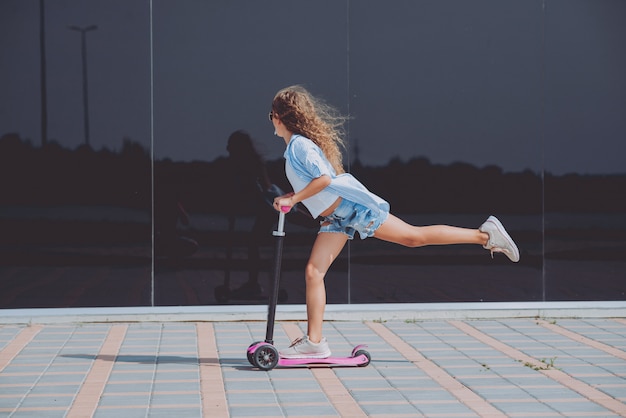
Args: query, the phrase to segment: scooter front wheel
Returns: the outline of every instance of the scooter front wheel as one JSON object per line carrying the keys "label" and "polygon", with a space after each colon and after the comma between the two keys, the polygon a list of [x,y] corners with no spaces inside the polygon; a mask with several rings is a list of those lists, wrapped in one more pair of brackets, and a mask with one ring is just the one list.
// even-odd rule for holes
{"label": "scooter front wheel", "polygon": [[250,351],[250,348],[260,343],[261,343],[261,341],[257,341],[249,345],[247,352],[247,358],[250,364],[253,365],[254,365],[253,360],[253,355],[254,353]]}
{"label": "scooter front wheel", "polygon": [[265,344],[260,346],[253,352],[251,356],[252,360],[252,364],[262,370],[270,370],[274,368],[278,364],[279,358],[279,354],[277,349],[273,345]]}
{"label": "scooter front wheel", "polygon": [[371,361],[371,357],[368,351],[364,350],[358,350],[354,353],[354,357],[358,357],[362,355],[364,355],[367,359],[367,361],[363,363],[358,364],[359,367],[364,367],[368,365]]}

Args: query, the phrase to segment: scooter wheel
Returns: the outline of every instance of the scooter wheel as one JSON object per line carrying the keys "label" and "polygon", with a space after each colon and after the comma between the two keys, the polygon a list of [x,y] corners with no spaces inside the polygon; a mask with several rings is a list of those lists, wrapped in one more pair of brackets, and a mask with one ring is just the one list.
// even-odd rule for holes
{"label": "scooter wheel", "polygon": [[362,355],[364,355],[367,359],[368,360],[364,363],[358,364],[359,367],[364,367],[368,365],[371,361],[371,357],[368,351],[364,350],[359,350],[354,353],[354,357],[358,357]]}
{"label": "scooter wheel", "polygon": [[253,365],[254,365],[253,360],[253,352],[249,351],[250,348],[260,343],[262,341],[258,341],[249,345],[247,352],[247,358],[250,364]]}
{"label": "scooter wheel", "polygon": [[270,370],[274,368],[278,364],[279,358],[278,350],[273,346],[269,344],[265,344],[257,348],[252,354],[252,364],[262,370]]}

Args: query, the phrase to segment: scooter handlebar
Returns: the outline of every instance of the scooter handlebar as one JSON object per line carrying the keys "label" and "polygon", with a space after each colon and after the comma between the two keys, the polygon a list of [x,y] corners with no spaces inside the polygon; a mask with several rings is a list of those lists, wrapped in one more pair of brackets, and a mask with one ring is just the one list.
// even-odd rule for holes
{"label": "scooter handlebar", "polygon": [[284,230],[285,214],[289,211],[290,208],[286,206],[282,206],[284,207],[281,207],[281,211],[279,212],[279,216],[277,230],[272,232],[275,237],[276,236],[283,236],[285,235]]}

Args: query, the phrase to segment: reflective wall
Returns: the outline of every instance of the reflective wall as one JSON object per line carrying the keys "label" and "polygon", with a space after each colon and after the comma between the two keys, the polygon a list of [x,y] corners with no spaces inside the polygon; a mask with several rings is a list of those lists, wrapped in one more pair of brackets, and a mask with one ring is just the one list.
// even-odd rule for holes
{"label": "reflective wall", "polygon": [[[0,103],[0,308],[48,307],[266,304],[272,272],[276,215],[268,204],[276,193],[291,190],[284,173],[283,144],[266,117],[276,90],[299,83],[352,117],[347,126],[346,168],[391,204],[392,213],[415,225],[448,224],[476,228],[491,214],[498,215],[520,247],[521,261],[515,265],[498,253],[492,258],[481,246],[459,245],[410,249],[372,239],[351,241],[326,277],[328,303],[626,300],[626,168],[623,159],[626,135],[626,28],[626,4],[615,1],[554,0],[515,2],[446,0],[442,2],[405,1],[237,2],[191,1],[7,0],[0,3],[1,77],[8,82]],[[280,302],[304,303],[303,271],[318,225],[302,210],[287,215]]]}
{"label": "reflective wall", "polygon": [[151,174],[150,13],[146,2],[117,0],[109,1],[62,1],[11,0],[0,2],[0,49],[3,58],[0,67],[3,89],[0,104],[0,308],[100,306],[150,306],[152,264],[151,225],[152,178]]}

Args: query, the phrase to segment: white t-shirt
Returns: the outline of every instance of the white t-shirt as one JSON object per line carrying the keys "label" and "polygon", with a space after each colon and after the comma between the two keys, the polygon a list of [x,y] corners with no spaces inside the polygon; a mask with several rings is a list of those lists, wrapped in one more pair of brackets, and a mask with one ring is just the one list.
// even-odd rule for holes
{"label": "white t-shirt", "polygon": [[296,192],[301,190],[314,179],[326,174],[331,177],[331,184],[319,193],[302,202],[307,207],[314,218],[318,217],[321,213],[332,205],[338,197],[366,206],[373,211],[376,215],[386,219],[389,209],[389,204],[383,199],[371,192],[349,173],[337,174],[320,148],[309,139],[300,135],[294,134],[287,145],[284,155],[286,162],[285,166],[287,178]]}
{"label": "white t-shirt", "polygon": [[[340,196],[325,189],[318,193],[302,201],[302,202],[307,208],[313,217],[316,218],[333,204]],[[295,192],[298,192],[308,185],[309,183],[298,176],[292,166],[287,162],[285,166],[286,175]]]}

